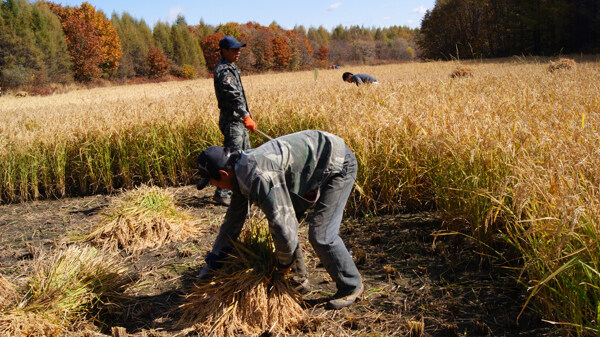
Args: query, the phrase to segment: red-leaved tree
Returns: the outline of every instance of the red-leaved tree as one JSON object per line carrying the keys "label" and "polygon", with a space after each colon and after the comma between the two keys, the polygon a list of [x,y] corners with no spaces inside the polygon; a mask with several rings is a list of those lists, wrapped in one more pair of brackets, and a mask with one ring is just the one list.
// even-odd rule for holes
{"label": "red-leaved tree", "polygon": [[210,72],[213,72],[221,57],[219,51],[219,42],[225,35],[221,33],[214,33],[206,36],[200,41],[201,48],[203,52],[207,67]]}
{"label": "red-leaved tree", "polygon": [[153,46],[155,47],[151,47],[147,55],[147,62],[149,74],[149,78],[161,78],[167,75],[169,70],[169,63],[168,59],[163,52],[159,47]]}
{"label": "red-leaved tree", "polygon": [[326,67],[328,66],[329,58],[329,50],[326,46],[321,45],[316,55],[318,65],[321,67]]}

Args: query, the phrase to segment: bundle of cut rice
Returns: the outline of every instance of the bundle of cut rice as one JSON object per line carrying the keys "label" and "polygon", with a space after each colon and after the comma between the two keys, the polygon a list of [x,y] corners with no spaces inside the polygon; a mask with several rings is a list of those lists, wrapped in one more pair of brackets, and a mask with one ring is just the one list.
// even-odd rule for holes
{"label": "bundle of cut rice", "polygon": [[123,261],[116,255],[90,247],[82,247],[72,246],[66,249],[59,251],[52,256],[38,256],[34,262],[34,269],[33,274],[27,284],[27,296],[23,303],[19,306],[23,311],[41,314],[49,318],[56,318],[56,322],[72,323],[100,310],[108,310],[126,298],[123,294],[128,287],[134,280]]}
{"label": "bundle of cut rice", "polygon": [[140,188],[128,192],[114,202],[105,213],[105,218],[86,239],[106,249],[123,249],[129,253],[136,254],[147,247],[159,247],[168,243],[183,240],[189,237],[199,235],[202,231],[191,221],[192,217],[176,206],[174,196],[162,188],[142,186]]}
{"label": "bundle of cut rice", "polygon": [[275,268],[276,260],[271,236],[265,224],[252,224],[242,234],[239,241],[234,243],[234,251],[221,269],[213,272],[211,279],[197,284],[187,297],[187,302],[182,305],[182,315],[179,326],[192,326],[191,330],[201,335],[216,336],[232,336],[237,333],[256,335],[266,332],[275,333],[294,333],[307,317],[303,309],[301,296]]}
{"label": "bundle of cut rice", "polygon": [[18,309],[19,302],[17,287],[9,281],[2,275],[0,275],[0,336],[12,336],[16,337],[35,336],[56,336],[65,331],[63,327],[59,325],[51,323],[48,319],[36,314],[23,311]]}
{"label": "bundle of cut rice", "polygon": [[554,71],[563,69],[566,70],[574,69],[576,67],[576,63],[575,60],[566,58],[562,58],[557,61],[551,61],[549,66],[548,67],[548,71],[550,72],[554,72]]}

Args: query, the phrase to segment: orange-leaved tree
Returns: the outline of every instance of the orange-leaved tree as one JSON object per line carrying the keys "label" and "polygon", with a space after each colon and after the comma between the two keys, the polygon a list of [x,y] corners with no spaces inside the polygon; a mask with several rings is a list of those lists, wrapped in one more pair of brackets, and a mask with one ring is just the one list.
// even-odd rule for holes
{"label": "orange-leaved tree", "polygon": [[117,33],[112,24],[101,11],[97,11],[90,3],[84,2],[78,7],[64,7],[58,4],[48,2],[48,6],[60,18],[74,66],[75,78],[81,81],[87,81],[104,76],[110,76],[117,70],[122,53],[120,41]]}
{"label": "orange-leaved tree", "polygon": [[289,64],[292,52],[292,49],[289,44],[290,43],[289,39],[284,36],[277,36],[273,39],[272,44],[273,54],[275,67],[279,70],[286,70]]}

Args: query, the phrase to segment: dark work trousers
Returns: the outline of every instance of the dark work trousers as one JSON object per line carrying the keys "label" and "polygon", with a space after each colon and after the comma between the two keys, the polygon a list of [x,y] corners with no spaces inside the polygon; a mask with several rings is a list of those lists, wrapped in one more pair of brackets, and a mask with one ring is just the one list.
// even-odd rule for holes
{"label": "dark work trousers", "polygon": [[[230,118],[221,114],[219,120],[219,127],[224,137],[223,147],[228,148],[231,152],[239,150],[246,150],[250,149],[250,143],[248,133],[243,122]],[[215,195],[225,198],[231,197],[232,192],[226,189],[216,188]]]}
{"label": "dark work trousers", "polygon": [[307,215],[307,222],[309,226],[309,240],[317,255],[327,271],[337,285],[338,294],[345,295],[350,294],[361,285],[362,279],[356,266],[350,254],[339,235],[339,229],[343,217],[344,209],[354,184],[357,173],[357,162],[354,154],[347,146],[342,172],[331,176],[321,187],[320,196],[315,205],[313,211]]}

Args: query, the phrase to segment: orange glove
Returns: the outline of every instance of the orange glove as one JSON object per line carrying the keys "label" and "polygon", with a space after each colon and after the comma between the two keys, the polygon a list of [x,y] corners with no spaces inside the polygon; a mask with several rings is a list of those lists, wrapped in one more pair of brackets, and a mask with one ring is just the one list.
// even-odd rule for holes
{"label": "orange glove", "polygon": [[255,131],[257,128],[256,124],[249,115],[245,117],[244,116],[243,121],[244,123],[246,128],[251,131]]}

